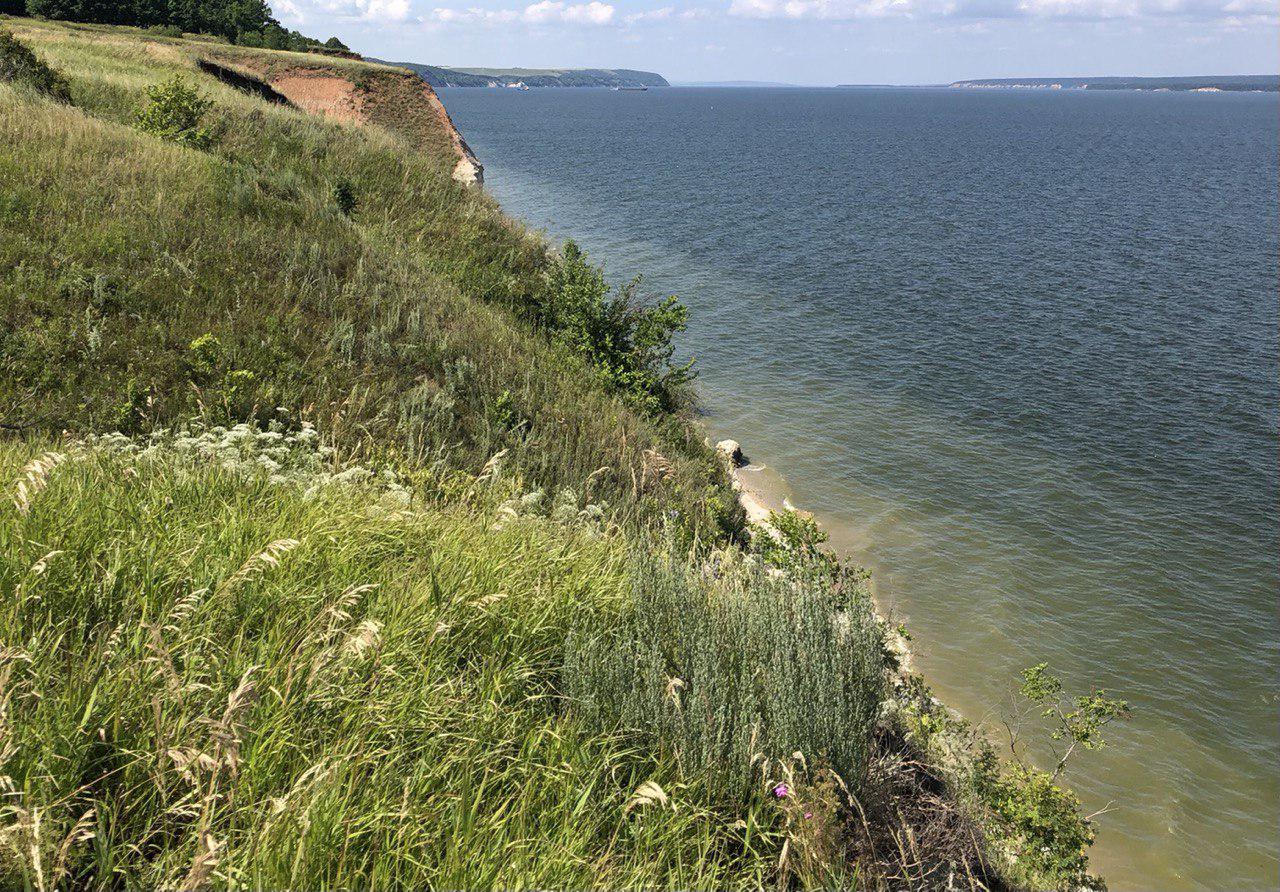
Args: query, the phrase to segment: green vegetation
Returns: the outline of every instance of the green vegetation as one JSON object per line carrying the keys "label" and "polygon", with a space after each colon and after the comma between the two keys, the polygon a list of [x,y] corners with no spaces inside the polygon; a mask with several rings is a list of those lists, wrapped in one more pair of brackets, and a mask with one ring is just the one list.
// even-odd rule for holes
{"label": "green vegetation", "polygon": [[348,50],[335,36],[323,43],[282,27],[263,0],[7,0],[0,12],[76,22],[139,26],[156,35],[181,37],[184,32],[211,35],[242,45],[286,50],[319,52]]}
{"label": "green vegetation", "polygon": [[[555,693],[565,634],[581,612],[610,610],[623,588],[625,547],[589,521],[567,525],[527,513],[494,528],[495,485],[472,482],[473,509],[424,510],[407,503],[405,488],[360,473],[324,474],[313,436],[241,428],[144,441],[142,449],[115,439],[22,469],[37,447],[0,448],[0,473],[7,491],[0,518],[0,760],[7,791],[0,809],[0,884],[7,888],[199,888],[239,883],[259,888],[738,887],[764,883],[777,853],[778,814],[762,787],[750,805],[729,812],[681,792],[673,763],[620,734],[588,732],[562,713]],[[666,807],[627,807],[634,790],[648,782],[674,792]],[[20,507],[7,496],[16,477],[29,484]]]}
{"label": "green vegetation", "polygon": [[1064,701],[1063,686],[1059,678],[1048,671],[1048,664],[1041,663],[1024,671],[1020,693],[1042,711],[1040,716],[1054,723],[1050,735],[1053,741],[1066,742],[1066,749],[1059,753],[1055,750],[1056,766],[1050,778],[1056,779],[1063,771],[1076,748],[1098,749],[1106,745],[1101,731],[1112,721],[1127,718],[1130,712],[1128,702],[1108,697],[1106,690],[1098,689],[1087,695],[1077,696],[1068,702]]}
{"label": "green vegetation", "polygon": [[[569,488],[629,517],[677,510],[688,531],[733,530],[740,522],[724,473],[696,430],[678,417],[652,418],[582,374],[583,358],[528,331],[542,319],[554,258],[540,241],[512,225],[484,195],[451,182],[452,153],[446,135],[338,127],[234,89],[196,70],[193,59],[165,43],[140,54],[136,37],[32,24],[25,33],[68,73],[78,108],[28,103],[12,93],[0,95],[0,194],[4,203],[0,263],[16,272],[0,283],[7,325],[0,332],[0,423],[12,429],[134,432],[196,415],[213,422],[253,419],[263,425],[279,415],[312,421],[353,460],[476,469],[505,449],[507,469],[553,491]],[[214,103],[198,125],[209,133],[208,152],[192,152],[129,127],[151,103],[147,90],[179,74]],[[221,344],[215,369],[193,377],[187,347],[207,334]],[[335,199],[336,183],[346,182],[360,207],[348,218]],[[392,71],[363,65],[371,90]]]}
{"label": "green vegetation", "polygon": [[657,416],[677,411],[684,386],[693,379],[692,361],[678,368],[671,365],[673,335],[685,329],[688,311],[674,296],[654,306],[638,305],[635,295],[641,280],[637,278],[612,298],[602,269],[590,265],[577,245],[569,240],[548,267],[547,283],[537,315],[539,322],[562,344],[589,364],[609,392],[619,393],[649,415]]}
{"label": "green vegetation", "polygon": [[69,88],[65,77],[44,62],[28,47],[7,30],[0,30],[0,82],[22,86],[54,99],[65,102],[70,100]]}
{"label": "green vegetation", "polygon": [[[671,340],[686,320],[678,301],[641,301],[636,282],[616,291],[572,243],[557,252],[506,218],[483,193],[452,181],[453,145],[410,75],[355,61],[214,45],[128,29],[13,20],[19,38],[65,75],[71,105],[21,84],[0,89],[0,490],[0,884],[7,888],[760,887],[924,888],[1079,885],[1092,832],[1052,776],[1000,762],[945,715],[915,678],[896,673],[863,574],[822,550],[823,532],[804,515],[774,516],[775,534],[746,529],[725,469],[692,420],[689,367],[672,364]],[[198,64],[215,59],[257,72],[305,69],[351,82],[370,110],[367,126],[336,125],[218,79]],[[1079,703],[1059,708],[1064,730],[1092,743],[1110,716]]]}
{"label": "green vegetation", "polygon": [[137,126],[144,133],[199,149],[208,148],[212,138],[210,131],[200,126],[213,103],[190,86],[179,75],[164,83],[148,87],[146,92],[149,102],[138,113]]}
{"label": "green vegetation", "polygon": [[576,711],[594,727],[646,729],[658,751],[672,754],[688,779],[697,779],[718,802],[748,802],[756,783],[756,759],[782,760],[799,751],[816,764],[830,766],[850,791],[859,793],[870,759],[870,744],[885,689],[882,634],[864,590],[846,609],[837,610],[825,575],[790,577],[772,576],[755,559],[742,563],[725,554],[710,567],[695,568],[651,558],[638,559],[631,571],[632,595],[620,610],[603,617],[583,617],[568,648],[567,691]]}

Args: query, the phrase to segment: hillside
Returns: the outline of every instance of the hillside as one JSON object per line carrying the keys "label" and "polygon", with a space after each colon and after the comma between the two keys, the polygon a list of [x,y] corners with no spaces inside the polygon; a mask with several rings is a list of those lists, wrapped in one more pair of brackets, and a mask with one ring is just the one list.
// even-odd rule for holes
{"label": "hillside", "polygon": [[948,86],[955,88],[994,88],[1120,90],[1173,91],[1213,91],[1236,92],[1252,91],[1273,92],[1280,90],[1280,75],[1230,75],[1224,76],[1153,77],[1037,78],[1013,78],[981,79],[957,81]]}
{"label": "hillside", "polygon": [[661,75],[651,72],[623,69],[534,69],[450,68],[414,63],[389,63],[413,71],[434,88],[455,87],[502,87],[519,83],[529,87],[665,87],[670,85]]}
{"label": "hillside", "polygon": [[723,460],[702,439],[688,370],[669,362],[684,308],[616,287],[571,244],[552,249],[457,175],[462,143],[428,84],[387,66],[103,27],[0,18],[0,600],[0,887],[44,889],[253,888],[1075,888],[1087,881],[1089,825],[1055,774],[1005,762],[902,667],[901,636],[876,615],[864,574],[824,551],[816,524],[794,512],[748,527]]}

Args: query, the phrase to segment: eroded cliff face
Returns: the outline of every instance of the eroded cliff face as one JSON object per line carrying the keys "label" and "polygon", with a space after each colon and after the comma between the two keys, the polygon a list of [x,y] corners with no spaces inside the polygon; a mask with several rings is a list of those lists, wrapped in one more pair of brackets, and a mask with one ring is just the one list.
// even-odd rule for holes
{"label": "eroded cliff face", "polygon": [[438,95],[432,87],[424,81],[421,81],[422,90],[427,102],[435,112],[442,127],[450,134],[458,160],[453,171],[453,178],[462,183],[479,185],[483,184],[483,167],[453,122]]}
{"label": "eroded cliff face", "polygon": [[297,55],[237,52],[233,57],[219,53],[200,63],[206,71],[223,70],[228,81],[254,79],[289,103],[305,111],[335,120],[355,124],[376,124],[402,134],[419,143],[424,151],[438,151],[453,157],[452,177],[465,185],[483,184],[483,167],[454,124],[435,90],[418,76],[401,69],[365,63],[334,63],[300,61]]}

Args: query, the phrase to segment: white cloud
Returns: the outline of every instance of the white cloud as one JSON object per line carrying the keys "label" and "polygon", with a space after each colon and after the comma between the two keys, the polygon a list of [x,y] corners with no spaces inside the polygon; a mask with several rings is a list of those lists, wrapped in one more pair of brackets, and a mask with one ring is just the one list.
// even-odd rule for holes
{"label": "white cloud", "polygon": [[659,21],[667,20],[672,18],[675,12],[674,7],[670,6],[663,6],[655,9],[628,14],[624,17],[624,21],[627,25],[631,25],[644,22]]}
{"label": "white cloud", "polygon": [[616,10],[612,5],[596,1],[579,4],[567,4],[558,0],[542,0],[526,7],[522,17],[526,22],[537,24],[560,22],[595,25],[605,25],[612,21]]}
{"label": "white cloud", "polygon": [[606,25],[614,20],[616,10],[612,5],[594,0],[584,3],[567,3],[560,0],[540,0],[521,9],[492,9],[477,7],[459,8],[437,7],[421,20],[428,23],[455,24],[504,25],[519,22],[535,25],[563,23],[585,25]]}
{"label": "white cloud", "polygon": [[410,0],[356,0],[357,6],[362,7],[362,17],[368,20],[377,21],[402,21],[408,17],[410,6]]}
{"label": "white cloud", "polygon": [[762,19],[821,20],[847,20],[865,18],[880,18],[894,16],[908,16],[924,12],[948,12],[953,5],[946,0],[732,0],[728,13],[733,16]]}
{"label": "white cloud", "polygon": [[306,18],[302,10],[291,0],[276,0],[272,4],[272,11],[280,18],[285,21],[300,24],[305,22]]}
{"label": "white cloud", "polygon": [[473,7],[465,9],[458,9],[438,7],[432,10],[430,14],[424,17],[422,21],[446,24],[455,24],[476,23],[497,25],[510,23],[519,20],[519,13],[513,10],[491,10]]}
{"label": "white cloud", "polygon": [[[386,23],[403,21],[409,17],[410,9],[410,0],[318,0],[318,2],[304,3],[302,5],[318,9],[329,14],[372,22]],[[299,21],[305,21],[305,15],[299,4],[290,0],[273,0],[273,8],[282,11]]]}

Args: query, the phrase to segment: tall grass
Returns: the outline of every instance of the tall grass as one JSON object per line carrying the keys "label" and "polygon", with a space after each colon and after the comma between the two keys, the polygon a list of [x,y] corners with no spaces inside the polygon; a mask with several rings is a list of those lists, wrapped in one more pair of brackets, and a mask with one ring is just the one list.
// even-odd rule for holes
{"label": "tall grass", "polygon": [[836,603],[828,576],[785,577],[769,573],[754,560],[743,562],[730,556],[712,571],[639,551],[632,560],[630,597],[620,613],[597,618],[583,615],[567,645],[566,690],[576,712],[595,727],[643,729],[656,746],[675,757],[686,777],[703,779],[715,797],[726,802],[745,802],[758,786],[762,760],[787,760],[800,752],[808,762],[830,765],[856,795],[868,767],[873,732],[885,694],[882,632],[871,612],[865,591]]}
{"label": "tall grass", "polygon": [[735,822],[745,816],[757,829],[768,817],[718,809],[686,796],[660,807],[628,806],[644,782],[677,789],[677,766],[630,736],[590,730],[560,712],[556,689],[565,637],[575,617],[613,604],[625,585],[625,546],[593,529],[526,517],[495,530],[492,513],[415,508],[386,502],[376,485],[277,483],[254,462],[212,461],[157,448],[140,455],[74,448],[61,463],[28,467],[39,447],[0,445],[0,477],[7,486],[36,472],[43,485],[0,507],[0,847],[0,884],[8,888],[197,888],[207,883],[271,888],[756,886],[765,881],[778,849],[759,833],[749,842]]}

